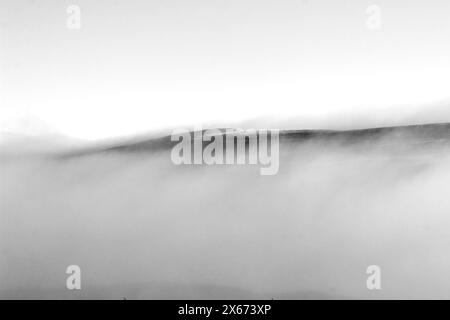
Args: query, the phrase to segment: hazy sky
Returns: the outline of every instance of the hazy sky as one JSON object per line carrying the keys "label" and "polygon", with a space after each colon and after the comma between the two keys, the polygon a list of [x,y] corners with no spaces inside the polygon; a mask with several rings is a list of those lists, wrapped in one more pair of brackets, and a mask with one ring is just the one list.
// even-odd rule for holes
{"label": "hazy sky", "polygon": [[[448,98],[450,78],[450,6],[449,0],[398,0],[394,1],[332,0],[238,0],[157,0],[142,1],[134,0],[68,0],[0,0],[0,123],[14,123],[17,118],[33,116],[43,120],[56,130],[71,136],[92,139],[218,121],[231,122],[264,116],[291,117],[326,116],[343,112],[375,114],[380,109],[432,103]],[[71,4],[81,8],[81,30],[70,30],[67,26],[67,8]],[[373,29],[374,12],[366,9],[375,4],[381,11],[380,29]]]}

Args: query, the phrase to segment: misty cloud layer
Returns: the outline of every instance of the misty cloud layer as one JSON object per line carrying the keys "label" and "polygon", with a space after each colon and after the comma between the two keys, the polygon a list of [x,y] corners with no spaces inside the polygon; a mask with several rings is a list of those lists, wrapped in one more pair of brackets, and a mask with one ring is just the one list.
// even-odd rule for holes
{"label": "misty cloud layer", "polygon": [[[208,166],[204,165],[176,166],[170,161],[170,149],[135,152],[128,150],[102,151],[72,157],[44,156],[1,157],[0,167],[0,298],[293,298],[449,298],[450,242],[450,199],[448,192],[450,185],[449,136],[431,126],[431,132],[419,135],[395,131],[380,136],[362,135],[332,138],[324,134],[307,140],[288,135],[281,140],[279,173],[274,176],[259,176],[259,166],[239,165]],[[82,291],[68,291],[65,287],[67,265],[78,264],[82,271]],[[382,291],[369,291],[366,287],[368,265],[380,265],[382,273]]]}

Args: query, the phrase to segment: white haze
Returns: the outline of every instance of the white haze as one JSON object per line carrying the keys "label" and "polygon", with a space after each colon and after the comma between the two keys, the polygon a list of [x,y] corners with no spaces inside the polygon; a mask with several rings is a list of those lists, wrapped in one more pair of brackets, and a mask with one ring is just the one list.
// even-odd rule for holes
{"label": "white haze", "polygon": [[[369,147],[347,147],[316,142],[305,144],[283,142],[280,147],[280,170],[277,176],[260,176],[258,166],[176,166],[171,163],[169,151],[136,153],[112,152],[65,158],[50,156],[3,156],[0,165],[0,298],[309,298],[449,298],[450,242],[450,198],[448,192],[450,185],[449,153],[445,147],[424,151],[420,147],[384,148],[391,138],[375,142]],[[74,263],[82,269],[82,291],[65,290],[66,268]],[[382,269],[382,291],[368,291],[366,287],[366,268],[374,263]]]}

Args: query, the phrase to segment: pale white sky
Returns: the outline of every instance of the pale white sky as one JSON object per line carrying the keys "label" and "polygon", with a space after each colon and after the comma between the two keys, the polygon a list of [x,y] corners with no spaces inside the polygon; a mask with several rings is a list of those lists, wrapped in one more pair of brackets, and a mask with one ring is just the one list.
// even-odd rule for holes
{"label": "pale white sky", "polygon": [[[259,0],[191,0],[140,1],[134,0],[75,0],[71,1],[43,0],[1,0],[0,5],[0,124],[21,130],[17,120],[24,117],[38,118],[63,134],[86,139],[96,139],[196,124],[219,122],[223,124],[261,117],[277,118],[326,117],[342,113],[376,115],[378,110],[391,108],[394,115],[398,107],[425,105],[449,98],[450,68],[450,1],[398,0],[393,1],[331,0]],[[81,7],[81,30],[69,30],[66,26],[67,8],[71,3]],[[367,6],[376,4],[381,10],[381,30],[367,28]]]}

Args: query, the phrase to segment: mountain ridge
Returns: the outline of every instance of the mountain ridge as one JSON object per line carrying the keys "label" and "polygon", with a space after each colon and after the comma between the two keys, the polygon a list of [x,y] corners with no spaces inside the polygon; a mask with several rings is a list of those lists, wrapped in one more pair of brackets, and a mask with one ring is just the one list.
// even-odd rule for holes
{"label": "mountain ridge", "polygon": [[[348,130],[302,129],[295,129],[279,130],[280,143],[302,143],[311,142],[339,144],[346,146],[362,144],[378,143],[387,137],[385,144],[400,145],[450,143],[450,123],[435,123],[431,124],[421,124],[400,126],[368,128]],[[116,152],[125,153],[157,152],[167,150],[173,147],[179,141],[171,141],[171,135],[165,135],[158,137],[153,137],[145,136],[125,141],[118,140],[107,145],[98,145],[64,153],[64,157],[82,156],[91,154]],[[224,128],[215,128],[222,132],[222,136],[227,135]],[[261,130],[274,130],[272,129],[255,129],[259,132]],[[192,138],[194,131],[190,131]]]}

